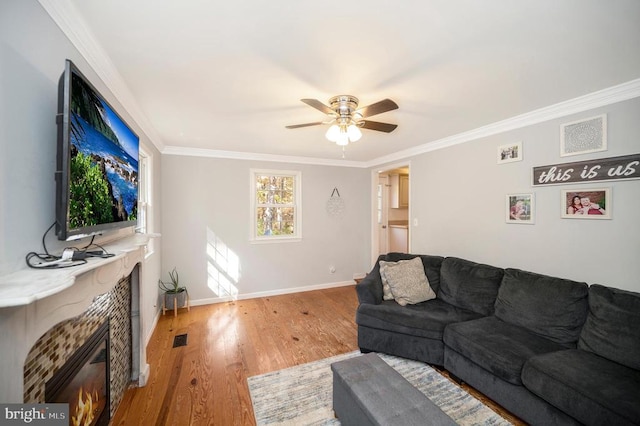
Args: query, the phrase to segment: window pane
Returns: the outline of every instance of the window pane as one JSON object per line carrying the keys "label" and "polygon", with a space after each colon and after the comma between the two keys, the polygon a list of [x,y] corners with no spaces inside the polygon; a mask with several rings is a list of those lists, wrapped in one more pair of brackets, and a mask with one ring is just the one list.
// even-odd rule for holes
{"label": "window pane", "polygon": [[284,208],[270,207],[260,207],[256,209],[257,235],[259,236],[282,235],[294,235],[294,219],[295,209],[291,207]]}
{"label": "window pane", "polygon": [[294,177],[290,176],[265,176],[261,175],[256,177],[256,201],[260,204],[290,204],[294,203]]}

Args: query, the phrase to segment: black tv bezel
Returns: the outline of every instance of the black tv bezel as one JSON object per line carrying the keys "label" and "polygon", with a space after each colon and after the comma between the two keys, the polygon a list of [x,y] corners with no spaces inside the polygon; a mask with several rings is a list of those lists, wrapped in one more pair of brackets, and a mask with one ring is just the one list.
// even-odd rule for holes
{"label": "black tv bezel", "polygon": [[[70,154],[70,148],[71,140],[70,135],[72,84],[72,74],[79,76],[100,98],[129,129],[138,139],[138,163],[139,161],[139,152],[140,138],[104,97],[100,91],[91,83],[71,60],[67,59],[65,63],[65,69],[59,80],[58,97],[57,132],[57,156],[55,177],[56,185],[56,233],[59,240],[66,241],[76,240],[85,237],[103,234],[104,232],[137,226],[137,220],[109,222],[91,226],[76,228],[71,228],[69,224]],[[138,182],[138,192],[140,187]]]}

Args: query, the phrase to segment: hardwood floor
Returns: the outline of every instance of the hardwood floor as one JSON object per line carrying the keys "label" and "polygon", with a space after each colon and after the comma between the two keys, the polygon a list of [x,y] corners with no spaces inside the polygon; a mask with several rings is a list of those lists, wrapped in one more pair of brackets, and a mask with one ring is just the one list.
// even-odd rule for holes
{"label": "hardwood floor", "polygon": [[[182,311],[175,317],[169,314],[161,316],[147,349],[148,361],[151,367],[151,374],[146,387],[128,389],[112,421],[112,425],[255,425],[254,417],[247,383],[248,377],[297,365],[352,351],[357,350],[357,329],[354,321],[357,299],[353,285],[352,286],[193,307],[190,312]],[[173,348],[174,336],[187,333],[187,345]],[[516,424],[523,424],[484,398],[484,402]]]}

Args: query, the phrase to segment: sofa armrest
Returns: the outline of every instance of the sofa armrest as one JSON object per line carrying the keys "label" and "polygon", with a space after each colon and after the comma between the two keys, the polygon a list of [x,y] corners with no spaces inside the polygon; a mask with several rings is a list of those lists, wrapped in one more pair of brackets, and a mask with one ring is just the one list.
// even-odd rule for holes
{"label": "sofa armrest", "polygon": [[381,304],[383,297],[383,287],[378,265],[372,271],[365,276],[365,278],[356,285],[356,290],[359,304]]}

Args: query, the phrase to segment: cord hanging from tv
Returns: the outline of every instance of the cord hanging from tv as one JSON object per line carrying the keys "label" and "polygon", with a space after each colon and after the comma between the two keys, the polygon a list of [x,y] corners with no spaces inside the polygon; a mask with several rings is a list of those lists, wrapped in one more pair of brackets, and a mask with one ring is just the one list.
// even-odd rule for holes
{"label": "cord hanging from tv", "polygon": [[70,60],[66,60],[65,69],[60,79],[58,105],[58,138],[56,185],[56,232],[59,240],[72,240],[103,233],[104,231],[137,226],[137,214],[139,179],[138,171],[139,149],[139,138],[97,90]]}

